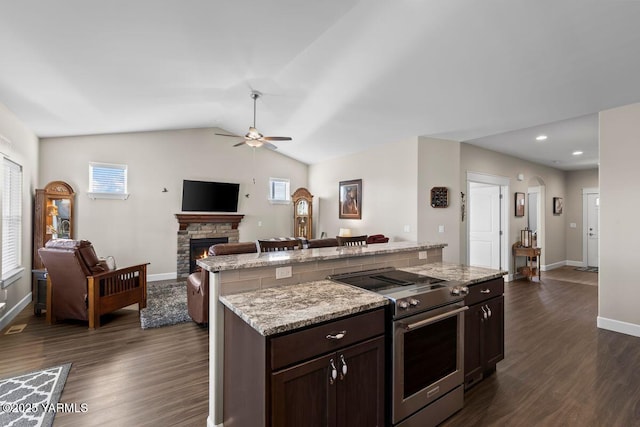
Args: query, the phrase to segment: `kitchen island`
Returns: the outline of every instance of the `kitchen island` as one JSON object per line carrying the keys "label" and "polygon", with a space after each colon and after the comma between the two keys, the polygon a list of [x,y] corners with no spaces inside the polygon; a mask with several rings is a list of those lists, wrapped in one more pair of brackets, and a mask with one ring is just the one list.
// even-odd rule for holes
{"label": "kitchen island", "polygon": [[402,242],[397,242],[354,248],[324,248],[274,253],[233,255],[199,260],[197,264],[210,272],[210,409],[208,426],[222,425],[224,326],[223,303],[262,336],[269,336],[360,313],[370,313],[387,304],[386,299],[377,294],[364,290],[326,280],[327,276],[331,274],[392,266],[417,272],[427,270],[429,275],[446,279],[454,277],[470,283],[501,276],[504,272],[460,266],[442,263],[442,249],[445,244]]}

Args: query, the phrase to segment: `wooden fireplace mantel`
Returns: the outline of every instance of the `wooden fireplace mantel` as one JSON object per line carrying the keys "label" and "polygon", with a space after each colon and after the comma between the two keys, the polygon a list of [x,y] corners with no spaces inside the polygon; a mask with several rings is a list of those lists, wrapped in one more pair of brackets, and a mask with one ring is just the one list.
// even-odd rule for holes
{"label": "wooden fireplace mantel", "polygon": [[239,224],[245,215],[233,214],[175,214],[176,217],[179,223],[179,230],[183,231],[186,230],[189,224],[200,223],[229,223],[232,225],[232,229],[237,229]]}

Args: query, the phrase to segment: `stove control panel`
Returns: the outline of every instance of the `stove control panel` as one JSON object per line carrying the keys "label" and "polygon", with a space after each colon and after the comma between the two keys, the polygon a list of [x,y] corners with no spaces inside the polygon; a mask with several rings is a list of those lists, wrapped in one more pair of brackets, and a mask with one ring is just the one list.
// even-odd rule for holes
{"label": "stove control panel", "polygon": [[451,288],[451,295],[456,296],[466,296],[469,292],[468,287],[464,286],[455,286]]}

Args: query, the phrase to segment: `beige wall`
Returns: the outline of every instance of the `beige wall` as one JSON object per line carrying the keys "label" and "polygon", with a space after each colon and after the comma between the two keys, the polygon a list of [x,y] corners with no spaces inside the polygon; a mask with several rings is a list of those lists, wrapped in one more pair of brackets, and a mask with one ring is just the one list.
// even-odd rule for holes
{"label": "beige wall", "polygon": [[[461,147],[460,164],[460,181],[466,189],[466,172],[472,172],[481,173],[510,178],[510,186],[507,198],[509,205],[509,246],[519,240],[520,231],[527,225],[526,217],[514,217],[514,192],[526,192],[532,181],[543,181],[545,185],[545,192],[544,209],[546,241],[543,248],[544,256],[543,260],[544,266],[564,265],[566,258],[566,243],[565,238],[566,232],[565,215],[552,215],[552,197],[562,197],[566,199],[565,172],[510,156],[463,143]],[[460,245],[463,263],[466,258],[466,229],[462,229],[467,225],[462,223],[460,234]],[[520,173],[524,174],[525,180],[519,182],[516,177]]]}
{"label": "beige wall", "polygon": [[640,208],[640,187],[633,181],[633,173],[637,171],[640,152],[640,103],[600,112],[600,236],[599,311],[598,326],[640,336],[640,287],[638,283],[638,263],[640,259],[640,247],[638,243],[638,212]]}
{"label": "beige wall", "polygon": [[[583,259],[583,197],[582,190],[586,188],[598,188],[599,182],[598,169],[588,169],[590,170],[571,171],[566,173],[566,191],[565,208],[564,212],[566,215],[565,219],[566,227],[566,259],[573,265],[582,265]],[[570,227],[571,223],[577,224],[575,228]]]}
{"label": "beige wall", "polygon": [[[403,141],[381,146],[359,153],[309,166],[309,186],[315,200],[319,199],[319,214],[317,218],[317,233],[324,231],[330,237],[336,236],[340,228],[350,228],[354,234],[385,234],[395,241],[406,240],[413,241],[417,240],[417,160],[418,144],[417,137]],[[338,192],[339,182],[361,178],[363,182],[362,207],[362,220],[338,219]],[[405,226],[409,226],[409,232],[404,231]]]}
{"label": "beige wall", "polygon": [[21,165],[23,169],[22,240],[22,264],[25,269],[20,279],[6,288],[7,294],[5,299],[4,292],[0,292],[0,302],[5,302],[6,306],[0,312],[0,330],[31,301],[30,295],[31,291],[32,239],[32,221],[33,201],[38,173],[37,167],[38,161],[38,140],[35,134],[19,121],[15,115],[7,109],[4,105],[0,104],[0,152],[11,160]]}
{"label": "beige wall", "polygon": [[[220,129],[192,129],[188,130],[150,132],[41,139],[39,187],[53,180],[67,181],[75,190],[76,237],[93,241],[99,256],[114,256],[118,264],[122,266],[140,262],[150,262],[149,273],[157,278],[169,277],[176,272],[176,236],[178,225],[174,215],[181,212],[182,179],[190,179],[240,183],[239,213],[246,214],[239,228],[241,241],[292,235],[292,214],[290,205],[273,205],[268,202],[268,177],[290,178],[292,192],[298,187],[307,186],[307,165],[272,151],[264,149],[253,150],[246,146],[232,147],[237,140],[213,135]],[[88,197],[88,163],[93,162],[128,164],[129,200],[93,200]]]}
{"label": "beige wall", "polygon": [[[422,241],[447,243],[448,246],[443,249],[443,261],[456,263],[460,262],[460,240],[461,224],[460,207],[461,202],[460,193],[460,143],[451,141],[420,137],[418,149],[418,240]],[[430,203],[431,191],[432,187],[447,187],[449,191],[449,208],[431,208]],[[444,226],[444,232],[439,232],[439,226]]]}

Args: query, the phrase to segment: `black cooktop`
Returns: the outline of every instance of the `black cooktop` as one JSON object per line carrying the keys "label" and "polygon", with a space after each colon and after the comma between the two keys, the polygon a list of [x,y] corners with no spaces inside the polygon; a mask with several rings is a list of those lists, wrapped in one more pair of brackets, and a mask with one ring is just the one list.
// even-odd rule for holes
{"label": "black cooktop", "polygon": [[429,285],[438,283],[444,280],[427,276],[393,269],[392,267],[386,269],[381,269],[350,273],[335,275],[328,277],[331,279],[376,292],[407,286],[419,284],[420,285]]}

